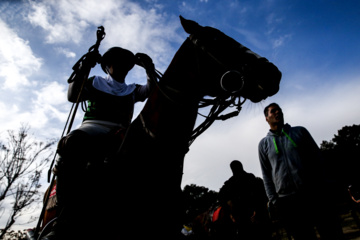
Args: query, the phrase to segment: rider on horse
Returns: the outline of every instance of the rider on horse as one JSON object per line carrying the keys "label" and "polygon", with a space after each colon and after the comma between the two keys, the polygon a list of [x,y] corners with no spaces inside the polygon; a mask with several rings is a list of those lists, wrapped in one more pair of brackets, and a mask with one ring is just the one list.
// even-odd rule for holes
{"label": "rider on horse", "polygon": [[[57,179],[57,212],[58,217],[50,233],[43,237],[42,240],[51,239],[57,239],[70,238],[66,231],[75,227],[74,213],[79,211],[79,199],[84,196],[93,198],[94,186],[93,184],[100,179],[94,179],[100,175],[97,172],[103,161],[111,151],[114,152],[115,148],[123,138],[125,131],[130,124],[133,116],[134,104],[139,101],[145,101],[153,87],[153,83],[149,77],[146,85],[130,84],[126,84],[125,79],[128,72],[137,64],[145,68],[147,72],[154,71],[154,66],[150,57],[142,53],[137,53],[135,56],[131,51],[118,47],[112,47],[101,57],[101,66],[107,77],[95,76],[91,77],[84,83],[83,88],[81,79],[76,79],[69,85],[68,92],[68,101],[75,102],[80,91],[80,102],[87,101],[87,105],[81,126],[77,129],[72,131],[66,136],[59,141],[57,152],[59,156],[54,170]],[[80,203],[83,208],[91,207],[90,211],[94,211],[93,206],[86,205],[85,201]],[[85,186],[91,184],[91,188]]]}

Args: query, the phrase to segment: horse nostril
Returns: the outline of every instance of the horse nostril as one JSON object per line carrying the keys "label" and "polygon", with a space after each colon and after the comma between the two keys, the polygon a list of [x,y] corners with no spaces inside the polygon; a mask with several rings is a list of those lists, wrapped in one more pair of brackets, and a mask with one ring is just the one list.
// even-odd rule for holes
{"label": "horse nostril", "polygon": [[243,75],[239,72],[235,70],[231,70],[226,72],[222,75],[220,82],[222,89],[229,92],[234,93],[241,91],[243,89],[244,85],[245,84]]}

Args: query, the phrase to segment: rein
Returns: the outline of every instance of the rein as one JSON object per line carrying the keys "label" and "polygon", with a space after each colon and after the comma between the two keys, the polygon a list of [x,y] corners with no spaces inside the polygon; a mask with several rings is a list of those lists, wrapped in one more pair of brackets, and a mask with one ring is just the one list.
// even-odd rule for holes
{"label": "rein", "polygon": [[[195,140],[195,139],[211,126],[215,120],[220,120],[224,121],[228,119],[236,116],[240,113],[242,106],[246,100],[246,99],[241,100],[240,96],[229,94],[218,96],[212,99],[208,99],[203,98],[199,101],[198,108],[202,108],[212,106],[207,116],[202,114],[198,112],[198,114],[206,119],[194,129],[188,143],[188,148]],[[177,90],[166,86],[161,86],[160,81],[163,75],[157,70],[155,69],[151,72],[151,76],[149,76],[156,85],[160,92],[170,101],[176,104],[182,105],[180,102],[171,97],[166,93],[164,88],[171,91],[178,95],[182,93]],[[194,45],[206,53],[219,64],[225,67],[227,67],[209,51],[202,45],[200,43],[199,39],[195,38],[193,34],[189,38]],[[229,107],[236,107],[236,110],[227,114],[221,115],[219,114]],[[140,116],[143,126],[147,132],[152,133],[147,129],[143,118],[140,112]],[[153,134],[149,135],[154,138],[157,137]]]}
{"label": "rein", "polygon": [[[206,119],[198,126],[194,129],[189,141],[189,147],[193,143],[195,139],[211,126],[215,120],[220,120],[224,121],[230,118],[238,116],[241,110],[243,104],[246,100],[241,101],[240,97],[236,96],[231,96],[229,100],[226,98],[219,96],[213,99],[202,99],[203,105],[199,104],[199,108],[200,108],[212,105],[212,107],[209,112],[207,116],[203,115],[199,113],[198,114]],[[229,107],[236,107],[238,110],[231,112],[227,114],[220,115],[221,111],[222,112]]]}

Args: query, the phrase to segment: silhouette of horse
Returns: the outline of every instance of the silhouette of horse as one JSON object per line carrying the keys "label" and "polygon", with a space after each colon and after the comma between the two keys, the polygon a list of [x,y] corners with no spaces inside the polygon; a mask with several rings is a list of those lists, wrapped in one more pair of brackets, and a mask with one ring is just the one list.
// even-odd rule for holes
{"label": "silhouette of horse", "polygon": [[[102,238],[117,239],[123,236],[119,231],[128,234],[134,239],[142,239],[153,235],[160,239],[174,239],[181,234],[183,212],[181,205],[181,185],[183,170],[183,161],[191,143],[217,119],[224,119],[237,115],[246,99],[256,103],[278,92],[281,74],[277,67],[264,58],[254,53],[236,41],[215,28],[201,26],[196,22],[180,17],[181,23],[185,31],[190,35],[183,43],[176,53],[170,64],[154,89],[141,112],[128,129],[115,157],[107,161],[106,167],[101,173],[97,172],[88,184],[94,192],[89,198],[80,200],[76,198],[86,211],[86,215],[82,215],[83,226],[93,231],[87,234],[87,238]],[[195,128],[195,121],[200,107],[209,107],[209,114],[204,121]],[[229,115],[219,115],[230,106],[234,106],[238,109]]]}
{"label": "silhouette of horse", "polygon": [[[161,230],[156,232],[156,237],[162,239],[173,238],[182,231],[181,184],[184,158],[189,149],[191,142],[216,120],[219,114],[231,105],[235,105],[240,109],[243,102],[240,98],[248,99],[256,103],[278,92],[281,74],[277,67],[264,58],[254,53],[236,41],[215,28],[201,26],[196,22],[180,17],[181,23],[185,31],[190,34],[179,49],[139,115],[131,124],[119,149],[114,160],[110,164],[114,174],[107,174],[110,189],[116,189],[119,194],[115,204],[124,207],[111,208],[111,214],[127,220],[120,225],[136,239],[146,237],[161,226]],[[194,129],[198,110],[200,106],[212,106],[209,115],[204,122]],[[119,227],[121,220],[106,223],[109,228]],[[115,196],[113,190],[110,196]]]}

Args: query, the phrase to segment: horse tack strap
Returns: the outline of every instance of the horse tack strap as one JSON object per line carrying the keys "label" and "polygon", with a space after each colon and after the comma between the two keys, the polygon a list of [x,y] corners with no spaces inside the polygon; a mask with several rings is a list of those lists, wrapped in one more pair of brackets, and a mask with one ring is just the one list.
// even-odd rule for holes
{"label": "horse tack strap", "polygon": [[141,112],[139,115],[144,131],[151,137],[154,138],[156,138],[156,135],[151,131],[147,128],[145,121]]}
{"label": "horse tack strap", "polygon": [[226,68],[228,68],[225,64],[216,57],[209,51],[208,50],[202,43],[201,45],[201,40],[198,38],[193,34],[192,33],[189,37],[189,38],[194,45],[198,47],[207,54],[220,65]]}
{"label": "horse tack strap", "polygon": [[53,181],[55,181],[53,186],[52,189],[48,189],[48,191],[50,191],[49,199],[46,207],[46,210],[48,210],[52,209],[57,206],[57,201],[56,188],[57,184],[56,186],[56,180]]}

